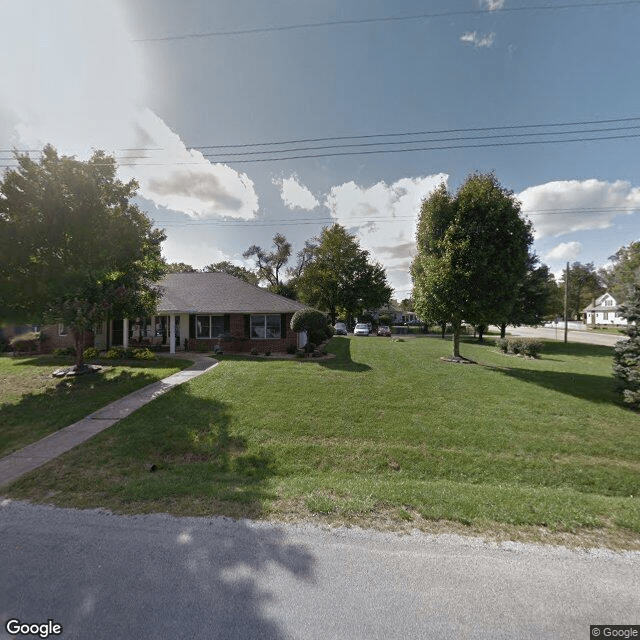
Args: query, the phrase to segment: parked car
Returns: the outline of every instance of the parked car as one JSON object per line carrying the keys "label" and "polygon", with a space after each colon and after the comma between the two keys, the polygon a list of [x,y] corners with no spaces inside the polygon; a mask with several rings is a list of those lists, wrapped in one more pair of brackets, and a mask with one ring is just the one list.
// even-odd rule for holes
{"label": "parked car", "polygon": [[355,325],[354,332],[354,336],[368,336],[370,332],[369,327],[366,323],[359,323]]}
{"label": "parked car", "polygon": [[391,331],[389,326],[384,325],[380,325],[377,330],[377,335],[379,336],[383,336],[390,337],[391,335]]}
{"label": "parked car", "polygon": [[334,327],[336,336],[337,335],[345,335],[345,337],[348,333],[346,324],[341,322],[337,322]]}

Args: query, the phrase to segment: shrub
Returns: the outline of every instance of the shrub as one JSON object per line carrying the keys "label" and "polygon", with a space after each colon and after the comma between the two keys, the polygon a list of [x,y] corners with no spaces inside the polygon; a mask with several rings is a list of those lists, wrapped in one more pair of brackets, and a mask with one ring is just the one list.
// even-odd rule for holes
{"label": "shrub", "polygon": [[133,350],[133,358],[139,360],[155,360],[156,358],[155,354],[149,349],[145,348],[138,348]]}
{"label": "shrub", "polygon": [[52,353],[53,353],[54,356],[63,356],[74,355],[76,350],[72,347],[65,347],[63,348],[58,348],[54,349]]}
{"label": "shrub", "polygon": [[197,346],[197,352],[203,353],[208,351],[210,350],[209,346],[205,343],[198,343]]}
{"label": "shrub", "polygon": [[258,350],[256,348],[252,348],[250,352],[251,355],[256,356],[258,355]]}
{"label": "shrub", "polygon": [[297,348],[293,345],[288,345],[286,350],[287,354],[292,355],[296,354],[297,350]]}
{"label": "shrub", "polygon": [[37,351],[40,346],[40,332],[28,332],[13,337],[9,342],[11,349],[17,351],[25,351],[30,352]]}
{"label": "shrub", "polygon": [[94,360],[100,357],[100,352],[94,347],[86,347],[83,352],[83,358],[86,360]]}
{"label": "shrub", "polygon": [[305,308],[294,313],[291,320],[290,325],[291,329],[297,332],[306,331],[308,339],[316,344],[322,342],[326,339],[332,337],[333,333],[327,316],[321,312],[311,308]]}
{"label": "shrub", "polygon": [[543,348],[543,344],[541,341],[531,338],[510,337],[504,339],[500,338],[496,340],[496,347],[502,352],[534,358],[538,358]]}
{"label": "shrub", "polygon": [[264,355],[267,356],[271,356],[271,352],[272,351],[268,350],[266,351],[265,351]]}
{"label": "shrub", "polygon": [[124,356],[124,349],[120,347],[112,347],[105,353],[104,357],[107,359],[111,359],[113,360],[118,359],[122,359]]}

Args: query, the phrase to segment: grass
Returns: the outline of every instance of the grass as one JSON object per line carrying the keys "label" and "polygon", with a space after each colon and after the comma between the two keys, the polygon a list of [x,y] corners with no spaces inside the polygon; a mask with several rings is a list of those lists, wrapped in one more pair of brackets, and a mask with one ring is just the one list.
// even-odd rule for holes
{"label": "grass", "polygon": [[640,548],[640,433],[638,415],[623,406],[613,386],[611,347],[547,342],[541,360],[530,360],[502,355],[493,346],[464,343],[461,351],[478,365],[453,365],[439,359],[450,352],[451,343],[434,338],[410,338],[402,342],[378,338],[337,338],[328,345],[336,358],[319,362],[279,361],[223,356],[218,368],[166,394],[93,439],[2,491],[12,497],[83,507],[103,506],[124,513],[158,511],[194,515],[218,514],[286,520],[304,519],[397,529],[454,530],[591,545]]}
{"label": "grass", "polygon": [[187,360],[163,359],[152,362],[130,362],[115,364],[111,362],[103,372],[72,378],[53,378],[51,373],[59,367],[73,365],[73,357],[32,356],[28,357],[0,357],[0,455],[8,454],[82,418],[112,401],[146,385],[175,373],[189,364]]}

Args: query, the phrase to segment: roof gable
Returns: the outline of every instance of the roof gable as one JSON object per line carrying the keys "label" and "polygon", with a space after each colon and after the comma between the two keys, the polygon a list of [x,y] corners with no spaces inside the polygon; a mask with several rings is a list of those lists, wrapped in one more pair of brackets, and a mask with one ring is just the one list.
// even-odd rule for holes
{"label": "roof gable", "polygon": [[267,291],[233,276],[219,272],[197,272],[195,273],[179,273],[167,275],[159,284],[162,289],[162,295],[157,308],[160,313],[264,313],[286,313],[305,308],[303,304]]}

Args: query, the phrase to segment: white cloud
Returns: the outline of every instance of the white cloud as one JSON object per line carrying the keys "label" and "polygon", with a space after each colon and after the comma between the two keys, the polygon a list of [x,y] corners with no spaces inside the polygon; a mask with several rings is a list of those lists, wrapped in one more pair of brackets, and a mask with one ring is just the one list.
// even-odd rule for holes
{"label": "white cloud", "polygon": [[[198,151],[187,149],[176,133],[146,106],[146,76],[143,58],[132,39],[121,4],[115,0],[105,0],[99,3],[82,0],[61,0],[55,3],[23,0],[4,6],[3,22],[13,25],[0,41],[0,59],[13,61],[4,67],[0,80],[0,142],[3,148],[39,148],[51,142],[60,152],[86,158],[97,147],[113,154],[131,166],[121,166],[120,175],[124,178],[135,177],[140,182],[140,194],[156,204],[186,213],[194,218],[225,216],[246,219],[253,218],[259,206],[253,183],[248,177],[220,164],[212,164]],[[122,150],[153,146],[148,152]]]}
{"label": "white cloud", "polygon": [[280,187],[281,197],[285,205],[292,210],[296,209],[311,210],[317,207],[320,203],[307,187],[300,184],[298,175],[294,174],[282,180],[273,178],[272,183]]}
{"label": "white cloud", "polygon": [[476,48],[484,48],[491,47],[495,40],[495,33],[490,33],[483,35],[478,34],[475,30],[472,32],[466,32],[460,37],[460,41],[467,44],[472,44]]}
{"label": "white cloud", "polygon": [[522,204],[522,211],[529,216],[534,226],[534,234],[537,239],[553,236],[558,236],[577,231],[601,229],[611,227],[615,217],[625,214],[629,215],[640,210],[640,188],[634,188],[626,181],[607,182],[594,179],[582,181],[557,181],[531,187],[526,189],[517,195]]}
{"label": "white cloud", "polygon": [[415,251],[415,232],[417,218],[422,200],[443,182],[448,180],[447,174],[438,174],[421,177],[401,179],[390,185],[381,181],[369,187],[362,187],[352,181],[341,185],[332,187],[324,203],[329,209],[334,220],[358,235],[361,247],[369,251],[373,259],[379,261],[386,269],[390,285],[400,293],[401,297],[406,297],[411,291],[411,280],[408,268]]}
{"label": "white cloud", "polygon": [[582,251],[582,244],[573,240],[572,242],[564,242],[559,244],[554,247],[543,256],[544,260],[561,261],[569,261],[574,260],[579,256]]}
{"label": "white cloud", "polygon": [[502,9],[505,4],[506,0],[481,0],[481,6],[486,8],[489,11],[496,11]]}

